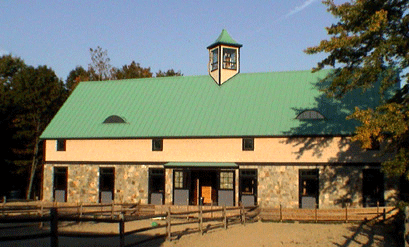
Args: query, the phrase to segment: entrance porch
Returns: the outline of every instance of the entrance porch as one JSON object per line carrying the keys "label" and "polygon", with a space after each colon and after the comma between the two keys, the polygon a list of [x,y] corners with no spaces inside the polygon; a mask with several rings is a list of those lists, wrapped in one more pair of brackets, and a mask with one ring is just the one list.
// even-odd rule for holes
{"label": "entrance porch", "polygon": [[236,163],[193,163],[183,162],[179,163],[172,162],[165,164],[162,169],[154,168],[150,169],[149,176],[149,203],[159,205],[163,204],[184,205],[203,205],[226,206],[236,206],[240,203],[246,206],[250,206],[257,205],[257,169],[240,169]]}
{"label": "entrance porch", "polygon": [[207,168],[209,169],[187,168],[175,168],[173,171],[173,205],[207,205],[234,206],[236,201],[235,197],[236,193],[235,182],[236,178],[235,173],[235,169]]}

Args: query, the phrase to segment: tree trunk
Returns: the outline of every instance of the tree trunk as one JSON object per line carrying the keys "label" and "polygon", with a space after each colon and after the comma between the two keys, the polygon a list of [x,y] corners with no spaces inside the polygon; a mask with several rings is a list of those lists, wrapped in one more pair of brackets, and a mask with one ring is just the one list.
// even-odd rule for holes
{"label": "tree trunk", "polygon": [[33,183],[37,165],[37,161],[39,145],[39,134],[38,136],[40,126],[39,122],[37,122],[36,131],[35,143],[33,153],[32,163],[31,167],[30,178],[27,191],[26,198],[28,200],[30,199],[32,188]]}

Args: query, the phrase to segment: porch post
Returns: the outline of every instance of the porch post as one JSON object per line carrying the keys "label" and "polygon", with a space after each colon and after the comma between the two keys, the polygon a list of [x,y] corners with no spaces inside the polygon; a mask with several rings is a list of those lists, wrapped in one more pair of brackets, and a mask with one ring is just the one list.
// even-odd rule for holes
{"label": "porch post", "polygon": [[171,168],[165,168],[165,195],[164,203],[167,204],[172,204],[173,200],[173,169]]}
{"label": "porch post", "polygon": [[235,168],[234,177],[235,175],[234,179],[235,183],[234,188],[235,206],[239,206],[239,177],[239,168],[237,168],[236,170]]}

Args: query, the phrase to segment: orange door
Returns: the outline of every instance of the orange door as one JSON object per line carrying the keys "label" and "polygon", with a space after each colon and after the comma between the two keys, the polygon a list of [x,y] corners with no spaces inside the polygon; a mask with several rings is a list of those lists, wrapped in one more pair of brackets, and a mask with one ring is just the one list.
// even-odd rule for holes
{"label": "orange door", "polygon": [[203,186],[201,187],[202,193],[202,197],[204,198],[203,202],[204,204],[208,204],[212,203],[212,187],[210,186]]}

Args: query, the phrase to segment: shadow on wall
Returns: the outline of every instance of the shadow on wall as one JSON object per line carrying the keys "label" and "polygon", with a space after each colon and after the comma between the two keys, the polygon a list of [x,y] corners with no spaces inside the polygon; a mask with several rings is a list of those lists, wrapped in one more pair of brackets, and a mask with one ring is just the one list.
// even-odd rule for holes
{"label": "shadow on wall", "polygon": [[[296,119],[293,121],[300,121],[298,125],[285,132],[284,135],[291,136],[284,143],[297,148],[295,154],[297,159],[301,159],[305,155],[311,155],[318,159],[322,158],[324,151],[331,146],[336,138],[338,152],[335,156],[323,161],[332,165],[325,165],[322,169],[319,176],[320,190],[320,202],[327,204],[345,207],[346,206],[363,205],[363,197],[362,192],[363,180],[362,169],[370,167],[380,168],[378,152],[374,151],[366,151],[361,149],[359,143],[352,143],[349,137],[354,133],[355,128],[360,123],[355,120],[346,120],[347,116],[351,115],[354,111],[356,106],[362,109],[371,108],[375,108],[381,101],[378,86],[365,91],[357,90],[347,93],[343,98],[339,99],[327,97],[323,91],[330,83],[329,79],[323,79],[318,82],[311,82],[311,87],[319,92],[314,99],[314,103],[304,107],[292,108],[295,117],[308,110],[317,111],[323,115],[325,119]],[[389,186],[395,186],[386,184],[385,189]]]}
{"label": "shadow on wall", "polygon": [[[297,153],[298,159],[307,151],[313,151],[313,155],[317,157],[321,156],[323,149],[327,148],[333,140],[332,136],[349,136],[354,133],[355,127],[359,125],[359,122],[355,120],[346,120],[347,116],[351,115],[354,111],[356,106],[362,109],[376,107],[381,101],[377,86],[373,88],[365,91],[357,90],[347,93],[343,98],[339,99],[326,96],[323,90],[330,85],[330,79],[322,79],[317,82],[311,82],[311,88],[319,93],[315,97],[313,103],[304,107],[292,108],[295,117],[307,110],[312,110],[317,111],[323,115],[325,119],[294,119],[300,123],[283,134],[294,137],[288,139],[287,144],[291,144],[300,148]],[[345,161],[352,160],[353,153],[349,153],[345,148],[348,148],[350,143],[348,139],[343,138],[338,147],[341,150],[345,151],[338,154],[338,160],[343,160]],[[316,136],[319,138],[310,138],[304,136]]]}
{"label": "shadow on wall", "polygon": [[345,207],[356,206],[362,205],[362,171],[361,167],[350,165],[352,166],[325,166],[320,174],[320,189],[321,199],[323,203],[332,205],[337,206]]}

